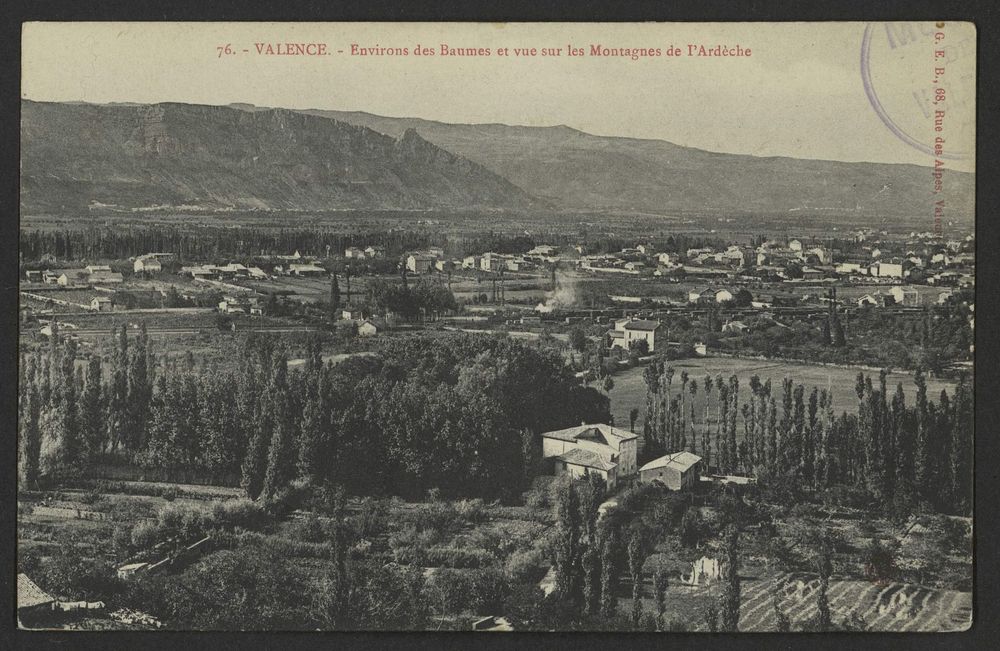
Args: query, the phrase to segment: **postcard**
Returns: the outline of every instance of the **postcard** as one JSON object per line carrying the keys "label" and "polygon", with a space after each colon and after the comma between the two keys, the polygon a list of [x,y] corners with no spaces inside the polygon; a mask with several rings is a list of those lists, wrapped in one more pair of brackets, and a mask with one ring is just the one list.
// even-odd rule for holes
{"label": "postcard", "polygon": [[20,628],[77,630],[332,631],[952,632],[972,627],[975,262],[976,27],[949,23],[329,23],[31,22],[23,24],[20,177],[17,483],[17,617]]}

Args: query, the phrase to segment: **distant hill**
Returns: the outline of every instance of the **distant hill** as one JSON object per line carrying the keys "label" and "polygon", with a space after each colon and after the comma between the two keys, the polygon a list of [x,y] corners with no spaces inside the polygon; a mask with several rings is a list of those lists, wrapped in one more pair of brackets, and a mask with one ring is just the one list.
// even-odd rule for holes
{"label": "distant hill", "polygon": [[278,109],[248,112],[234,108],[169,103],[152,105],[119,104],[103,105],[23,102],[22,107],[21,205],[23,213],[78,213],[89,209],[128,210],[147,208],[269,210],[422,209],[456,208],[517,209],[540,205],[521,189],[472,161],[444,150],[409,129],[392,136],[335,120]]}
{"label": "distant hill", "polygon": [[930,225],[933,217],[930,201],[945,198],[949,218],[971,219],[974,214],[974,174],[948,171],[943,196],[932,196],[931,168],[904,164],[851,163],[715,153],[677,145],[666,141],[596,136],[566,126],[529,127],[494,124],[450,124],[419,119],[382,117],[368,113],[312,110],[303,112],[363,126],[394,137],[412,128],[431,143],[481,164],[537,197],[565,209],[606,209],[660,213],[680,212],[789,213],[822,220],[823,215],[860,214]]}
{"label": "distant hill", "polygon": [[357,112],[273,110],[240,103],[225,107],[168,103],[151,105],[129,104],[41,103],[22,101],[22,209],[26,214],[158,208],[184,210],[512,209],[637,212],[664,214],[786,215],[812,227],[838,223],[847,216],[929,228],[933,221],[932,200],[945,199],[947,219],[970,219],[974,213],[974,175],[948,171],[942,196],[932,196],[931,168],[918,166],[824,161],[714,153],[662,141],[596,136],[568,127],[529,127],[494,124],[449,124],[413,118],[392,118]]}

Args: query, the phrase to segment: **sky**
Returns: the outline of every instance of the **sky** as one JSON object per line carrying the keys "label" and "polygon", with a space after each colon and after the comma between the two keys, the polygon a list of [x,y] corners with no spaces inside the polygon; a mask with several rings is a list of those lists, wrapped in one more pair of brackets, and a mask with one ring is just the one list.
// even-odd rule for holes
{"label": "sky", "polygon": [[[460,123],[500,123],[539,126],[567,125],[593,134],[658,139],[707,150],[756,155],[934,165],[934,138],[944,137],[940,152],[949,168],[973,171],[975,30],[971,24],[757,23],[508,24],[436,23],[28,23],[23,26],[22,97],[36,101],[242,103],[274,107],[348,110]],[[324,43],[329,54],[317,56],[259,56],[255,43]],[[661,48],[658,57],[591,56],[591,45],[612,48]],[[408,48],[407,56],[351,56],[351,46]],[[751,56],[688,56],[691,46],[741,48]],[[440,56],[440,46],[491,49],[490,57]],[[948,104],[928,105],[937,88],[945,88]],[[934,108],[948,108],[938,131],[934,131]],[[536,56],[515,56],[514,48],[538,48]],[[413,54],[417,45],[438,52],[432,56]],[[541,48],[561,48],[558,56],[541,56]],[[567,45],[583,49],[585,56],[568,56]],[[684,56],[664,56],[670,46],[678,47]],[[218,54],[228,43],[235,54]],[[938,64],[947,71],[934,78]],[[934,59],[939,47],[947,56]]]}

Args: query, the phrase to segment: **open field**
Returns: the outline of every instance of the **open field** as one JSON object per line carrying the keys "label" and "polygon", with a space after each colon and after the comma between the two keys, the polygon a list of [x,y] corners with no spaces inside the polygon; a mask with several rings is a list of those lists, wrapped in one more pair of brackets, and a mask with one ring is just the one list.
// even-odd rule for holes
{"label": "open field", "polygon": [[[740,380],[742,393],[747,392],[750,378],[756,373],[763,383],[770,379],[772,384],[772,395],[780,395],[782,379],[789,376],[796,384],[803,384],[808,394],[814,386],[833,390],[835,413],[856,411],[857,401],[854,387],[859,368],[817,365],[784,361],[745,359],[721,357],[705,357],[680,360],[669,362],[675,370],[672,386],[675,393],[679,390],[681,372],[686,372],[700,383],[695,401],[696,413],[699,417],[704,413],[704,376],[711,375],[714,379],[721,373],[725,380],[735,374]],[[645,408],[646,387],[643,378],[644,367],[636,366],[613,376],[615,387],[610,391],[612,413],[616,424],[627,427],[631,408],[640,409],[640,424]],[[908,404],[912,404],[915,395],[912,374],[898,371],[888,375],[887,383],[891,395],[898,382],[902,382]],[[933,378],[927,378],[928,396],[936,399],[942,389],[952,390],[954,382]],[[866,375],[871,375],[877,385],[878,371],[863,370]],[[714,408],[717,391],[713,390],[710,413]]]}

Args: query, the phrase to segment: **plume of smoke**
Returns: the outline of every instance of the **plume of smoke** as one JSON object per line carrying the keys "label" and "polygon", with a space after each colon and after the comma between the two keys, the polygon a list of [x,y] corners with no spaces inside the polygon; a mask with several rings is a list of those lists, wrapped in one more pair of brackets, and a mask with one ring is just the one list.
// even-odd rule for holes
{"label": "plume of smoke", "polygon": [[543,313],[549,313],[556,309],[573,307],[577,300],[577,282],[575,278],[566,274],[557,272],[555,289],[546,292],[546,300],[535,307],[536,311]]}

